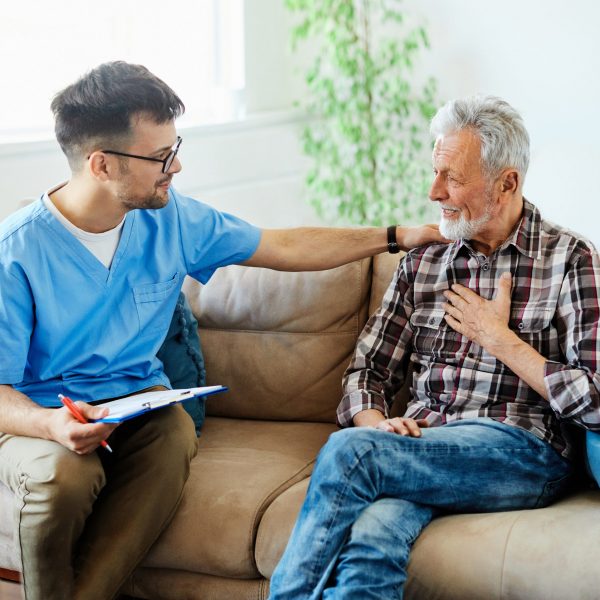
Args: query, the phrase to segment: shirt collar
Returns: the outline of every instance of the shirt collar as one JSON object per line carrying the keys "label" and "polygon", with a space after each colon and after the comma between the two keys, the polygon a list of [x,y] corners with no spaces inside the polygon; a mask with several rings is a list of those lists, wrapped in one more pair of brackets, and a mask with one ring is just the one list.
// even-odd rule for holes
{"label": "shirt collar", "polygon": [[[539,259],[541,256],[541,234],[542,220],[539,210],[531,203],[523,198],[523,212],[519,224],[514,231],[498,249],[499,252],[511,245],[524,255],[534,259]],[[459,239],[452,243],[448,253],[447,264],[453,263],[462,248],[471,249],[467,239]]]}
{"label": "shirt collar", "polygon": [[523,201],[523,214],[519,225],[513,233],[502,246],[502,248],[512,245],[523,254],[533,259],[537,259],[541,258],[541,239],[542,221],[540,213],[536,206],[525,199]]}

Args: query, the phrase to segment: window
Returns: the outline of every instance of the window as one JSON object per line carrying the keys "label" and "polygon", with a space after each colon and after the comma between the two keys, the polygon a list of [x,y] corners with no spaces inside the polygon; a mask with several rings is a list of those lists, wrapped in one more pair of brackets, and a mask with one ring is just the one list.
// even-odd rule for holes
{"label": "window", "polygon": [[179,124],[186,125],[229,120],[239,117],[243,111],[244,69],[243,0],[179,0],[175,3],[159,0],[105,0],[101,3],[87,3],[80,0],[57,0],[50,2],[20,0],[4,7],[0,27],[0,54],[2,62],[3,91],[0,97],[0,140],[5,141],[42,138],[51,136],[53,121],[49,106],[54,94],[94,66],[110,60],[124,60],[143,64],[173,88],[186,105],[186,113]]}

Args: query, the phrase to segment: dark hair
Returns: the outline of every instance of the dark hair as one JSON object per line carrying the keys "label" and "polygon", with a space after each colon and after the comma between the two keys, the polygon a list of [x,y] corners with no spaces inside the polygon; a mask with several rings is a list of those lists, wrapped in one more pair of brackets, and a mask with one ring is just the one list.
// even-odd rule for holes
{"label": "dark hair", "polygon": [[99,149],[102,145],[121,141],[131,135],[132,117],[141,114],[149,117],[159,124],[176,119],[185,111],[185,106],[172,89],[143,66],[119,61],[101,64],[61,91],[53,98],[51,109],[55,117],[55,131],[56,137],[72,168],[76,169],[86,153]]}

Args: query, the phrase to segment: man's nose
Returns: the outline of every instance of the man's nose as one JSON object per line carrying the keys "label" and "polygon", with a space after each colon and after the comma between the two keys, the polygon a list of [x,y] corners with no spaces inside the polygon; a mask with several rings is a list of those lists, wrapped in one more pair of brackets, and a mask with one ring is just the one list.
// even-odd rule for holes
{"label": "man's nose", "polygon": [[439,173],[434,176],[434,178],[429,191],[429,199],[433,201],[440,201],[448,199],[449,196],[446,184]]}
{"label": "man's nose", "polygon": [[178,156],[175,156],[171,165],[168,172],[171,174],[175,174],[181,171],[182,169],[182,165],[180,161]]}

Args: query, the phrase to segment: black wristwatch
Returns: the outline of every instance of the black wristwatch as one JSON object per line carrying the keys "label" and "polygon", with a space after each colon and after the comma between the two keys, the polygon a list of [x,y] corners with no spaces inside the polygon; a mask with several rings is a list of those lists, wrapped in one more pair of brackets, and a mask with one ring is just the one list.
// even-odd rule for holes
{"label": "black wristwatch", "polygon": [[387,232],[388,252],[391,254],[395,254],[400,252],[400,247],[397,242],[396,235],[396,231],[397,225],[392,225],[387,228]]}

